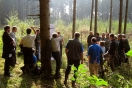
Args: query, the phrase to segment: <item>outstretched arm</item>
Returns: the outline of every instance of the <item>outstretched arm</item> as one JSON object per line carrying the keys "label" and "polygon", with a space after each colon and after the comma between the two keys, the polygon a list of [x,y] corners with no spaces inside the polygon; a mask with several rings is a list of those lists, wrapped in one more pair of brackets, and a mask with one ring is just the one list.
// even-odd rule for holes
{"label": "outstretched arm", "polygon": [[36,29],[35,31],[34,27],[31,27],[31,28],[34,32],[35,35],[36,33]]}

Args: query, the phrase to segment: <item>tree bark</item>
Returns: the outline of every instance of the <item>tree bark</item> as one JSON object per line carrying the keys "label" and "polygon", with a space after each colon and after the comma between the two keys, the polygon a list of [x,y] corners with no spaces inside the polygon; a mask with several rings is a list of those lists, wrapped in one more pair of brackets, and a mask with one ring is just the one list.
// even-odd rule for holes
{"label": "tree bark", "polygon": [[123,8],[122,10],[123,4],[123,0],[120,0],[120,8],[119,19],[119,23],[118,32],[119,34],[122,33],[122,12]]}
{"label": "tree bark", "polygon": [[73,9],[73,25],[72,34],[72,38],[74,38],[75,28],[76,24],[75,26],[76,22],[76,0],[74,0],[73,3],[74,4]]}
{"label": "tree bark", "polygon": [[126,0],[126,9],[125,14],[124,27],[124,34],[126,34],[127,23],[128,11],[128,6],[129,0]]}
{"label": "tree bark", "polygon": [[92,27],[93,15],[94,4],[94,0],[92,0],[92,4],[91,11],[91,16],[90,27],[90,31],[92,31]]}
{"label": "tree bark", "polygon": [[41,44],[41,67],[42,71],[47,71],[45,72],[51,73],[52,69],[51,68],[51,58],[50,57],[48,58],[45,57],[46,45],[48,40],[50,40],[50,26],[49,28],[50,23],[49,19],[50,15],[49,10],[49,0],[39,0],[40,2],[40,30]]}
{"label": "tree bark", "polygon": [[95,0],[95,19],[94,32],[94,36],[97,32],[97,17],[98,13],[97,15],[98,11],[98,0]]}
{"label": "tree bark", "polygon": [[109,29],[109,33],[111,33],[112,21],[112,9],[113,5],[112,7],[113,0],[111,0],[110,11],[110,18]]}

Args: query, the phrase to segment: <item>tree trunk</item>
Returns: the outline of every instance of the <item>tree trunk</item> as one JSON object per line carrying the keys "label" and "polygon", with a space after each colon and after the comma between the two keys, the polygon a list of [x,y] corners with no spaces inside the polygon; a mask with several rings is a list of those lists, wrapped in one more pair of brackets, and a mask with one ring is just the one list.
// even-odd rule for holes
{"label": "tree trunk", "polygon": [[90,31],[92,31],[92,27],[93,15],[94,4],[94,0],[92,0],[92,4],[91,11],[91,16],[90,27]]}
{"label": "tree trunk", "polygon": [[129,0],[126,0],[126,9],[125,14],[124,27],[124,34],[126,34],[127,23],[128,11],[128,4]]}
{"label": "tree trunk", "polygon": [[123,0],[120,0],[120,8],[119,19],[119,23],[118,32],[119,34],[122,33],[122,12],[123,8],[122,10],[123,4]]}
{"label": "tree trunk", "polygon": [[111,0],[110,11],[110,20],[109,29],[109,33],[111,33],[112,20],[112,9],[113,5],[112,7],[113,0]]}
{"label": "tree trunk", "polygon": [[[50,25],[49,21],[50,23],[49,19],[50,15],[49,10],[49,0],[39,0],[40,2],[40,30],[41,44],[41,67],[42,71],[47,71],[45,72],[51,73],[52,69],[51,68],[51,58],[49,57],[50,58],[46,58],[45,52],[48,47],[45,47],[48,45],[46,45],[48,40],[50,40],[50,28],[49,25]],[[50,47],[49,48],[50,50]]]}
{"label": "tree trunk", "polygon": [[72,34],[72,38],[74,38],[75,28],[76,24],[75,26],[76,22],[76,0],[74,0],[73,3],[74,4],[73,9],[73,25]]}
{"label": "tree trunk", "polygon": [[98,0],[95,0],[95,19],[94,32],[94,36],[97,32],[97,19],[98,7]]}

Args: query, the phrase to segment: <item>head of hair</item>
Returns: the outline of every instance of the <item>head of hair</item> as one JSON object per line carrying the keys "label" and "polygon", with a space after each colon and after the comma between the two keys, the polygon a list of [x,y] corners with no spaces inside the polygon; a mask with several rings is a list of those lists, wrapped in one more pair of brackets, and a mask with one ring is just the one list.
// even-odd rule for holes
{"label": "head of hair", "polygon": [[100,46],[105,46],[105,41],[100,41]]}
{"label": "head of hair", "polygon": [[18,28],[15,26],[13,26],[12,28],[12,32],[13,31]]}
{"label": "head of hair", "polygon": [[30,34],[31,32],[31,28],[28,28],[26,31],[27,34]]}
{"label": "head of hair", "polygon": [[57,34],[62,34],[59,32],[57,32]]}
{"label": "head of hair", "polygon": [[99,33],[96,33],[97,36],[99,36]]}
{"label": "head of hair", "polygon": [[90,31],[90,34],[93,34],[93,31]]}
{"label": "head of hair", "polygon": [[98,42],[97,41],[96,37],[92,37],[91,41],[94,43]]}
{"label": "head of hair", "polygon": [[4,26],[4,31],[8,31],[7,30],[11,28],[9,27],[11,26],[8,25]]}
{"label": "head of hair", "polygon": [[79,38],[80,37],[80,33],[79,32],[75,32],[74,35],[75,38]]}
{"label": "head of hair", "polygon": [[109,33],[107,33],[105,34],[109,36]]}
{"label": "head of hair", "polygon": [[114,38],[117,39],[117,35],[114,35]]}
{"label": "head of hair", "polygon": [[121,37],[126,38],[126,35],[124,34],[121,35],[123,36]]}
{"label": "head of hair", "polygon": [[118,37],[121,38],[122,38],[122,34],[118,34]]}
{"label": "head of hair", "polygon": [[58,34],[57,33],[53,33],[52,36],[52,38],[57,38]]}
{"label": "head of hair", "polygon": [[39,32],[41,30],[37,29],[36,32]]}
{"label": "head of hair", "polygon": [[115,37],[114,34],[110,34],[110,37],[113,38]]}

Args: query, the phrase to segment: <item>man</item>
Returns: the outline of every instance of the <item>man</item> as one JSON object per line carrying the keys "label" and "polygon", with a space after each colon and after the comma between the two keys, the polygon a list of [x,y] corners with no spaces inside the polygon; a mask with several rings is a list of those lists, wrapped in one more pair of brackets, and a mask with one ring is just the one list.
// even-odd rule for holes
{"label": "man", "polygon": [[89,66],[90,76],[94,75],[97,76],[98,75],[98,71],[100,62],[100,54],[101,56],[103,52],[101,48],[98,44],[96,44],[97,41],[95,37],[94,37],[90,40],[92,41],[92,45],[90,47],[89,45],[88,52]]}
{"label": "man", "polygon": [[38,61],[39,59],[40,61],[40,30],[36,30],[37,35],[36,33],[35,43],[36,53],[35,53]]}
{"label": "man", "polygon": [[13,63],[14,61],[14,67],[16,63],[16,50],[17,38],[16,37],[17,27],[15,26],[12,27],[12,32],[10,34],[11,37],[14,41],[15,51],[13,55],[13,60],[14,58]]}
{"label": "man", "polygon": [[107,33],[106,36],[105,44],[106,52],[109,50],[110,44],[109,33]]}
{"label": "man", "polygon": [[118,39],[119,43],[118,50],[118,55],[120,56],[119,60],[119,64],[120,66],[122,61],[123,63],[124,57],[125,52],[124,54],[125,48],[125,44],[122,38],[122,34],[118,34]]}
{"label": "man", "polygon": [[[83,62],[83,47],[80,41],[79,42],[80,33],[76,32],[74,35],[74,39],[68,41],[67,45],[66,46],[66,50],[65,50],[67,58],[67,64],[68,62],[67,68],[65,74],[65,78],[64,83],[66,86],[67,82],[68,76],[71,70],[71,65],[73,65],[78,69],[79,64],[80,66],[80,60],[82,64]],[[74,75],[75,81],[72,81],[72,86],[75,86],[76,78],[75,73]]]}
{"label": "man", "polygon": [[57,33],[53,33],[52,36],[51,43],[52,51],[52,55],[53,57],[56,61],[56,71],[55,75],[54,75],[56,79],[60,78],[61,77],[60,73],[61,63],[60,48],[60,41],[64,38],[62,37],[58,37],[58,34]]}
{"label": "man", "polygon": [[[36,37],[36,32],[34,28],[32,26],[30,29],[29,27],[26,31],[27,35],[23,37],[20,43],[22,46],[23,44],[23,50],[24,58],[24,62],[25,70],[22,72],[26,73],[29,73],[29,64],[33,62],[33,58],[32,49],[34,46],[34,41]],[[31,31],[33,30],[35,35],[31,35]],[[32,29],[31,30],[31,28],[32,28]]]}
{"label": "man", "polygon": [[[64,39],[60,40],[60,53],[62,59],[62,50],[63,40]],[[58,37],[62,37],[60,32],[57,32],[58,36]]]}
{"label": "man", "polygon": [[98,43],[101,39],[100,35],[98,34],[100,33],[96,33],[96,40]]}
{"label": "man", "polygon": [[6,59],[5,60],[4,69],[4,76],[12,76],[12,73],[11,75],[9,70],[10,66],[12,66],[12,56],[14,52],[14,43],[13,39],[9,36],[10,30],[10,26],[5,26],[4,28],[4,32],[2,37],[3,45],[3,49],[2,58]]}
{"label": "man", "polygon": [[101,41],[105,41],[106,40],[105,35],[105,33],[102,33]]}
{"label": "man", "polygon": [[[130,47],[128,39],[127,39],[125,34],[122,34],[123,39],[125,46],[125,50],[124,50],[126,54],[130,49]],[[129,56],[125,55],[125,63],[128,63],[129,62],[128,57]]]}
{"label": "man", "polygon": [[127,39],[125,34],[122,34],[122,38],[124,42],[125,46],[125,53],[127,53],[130,49],[130,47],[128,39]]}
{"label": "man", "polygon": [[114,38],[115,37],[114,34],[110,34],[110,41],[111,39],[110,47],[108,51],[109,59],[109,63],[112,71],[116,70],[114,69],[115,65],[114,61],[115,57],[114,59],[116,52],[117,48],[117,44]]}
{"label": "man", "polygon": [[91,30],[90,33],[87,38],[87,42],[88,48],[92,43],[91,41],[92,37],[94,37],[93,32]]}

